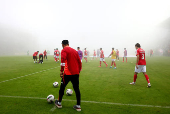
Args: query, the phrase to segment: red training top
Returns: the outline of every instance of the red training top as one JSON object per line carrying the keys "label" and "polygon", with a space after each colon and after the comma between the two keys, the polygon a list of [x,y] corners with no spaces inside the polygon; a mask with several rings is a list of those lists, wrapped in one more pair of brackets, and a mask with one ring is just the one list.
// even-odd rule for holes
{"label": "red training top", "polygon": [[138,65],[146,65],[145,55],[145,51],[143,49],[139,48],[138,47],[136,56],[139,55],[139,60]]}
{"label": "red training top", "polygon": [[[76,50],[68,46],[66,46],[61,52],[61,70],[59,71],[63,72],[64,69],[64,74],[69,75],[75,75],[80,73],[82,65],[81,62],[80,58]],[[65,70],[64,68],[65,65]]]}

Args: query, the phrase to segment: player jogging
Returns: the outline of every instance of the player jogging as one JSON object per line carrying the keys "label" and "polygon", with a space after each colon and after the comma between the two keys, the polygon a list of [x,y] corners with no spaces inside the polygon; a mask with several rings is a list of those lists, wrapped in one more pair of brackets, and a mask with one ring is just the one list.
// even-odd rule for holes
{"label": "player jogging", "polygon": [[100,48],[100,66],[98,67],[101,67],[101,63],[102,61],[106,64],[106,68],[108,65],[105,61],[104,56],[104,50],[103,52],[102,48]]}
{"label": "player jogging", "polygon": [[119,60],[119,51],[120,50],[116,49],[116,58],[118,62]]}
{"label": "player jogging", "polygon": [[116,62],[115,64],[116,56],[116,50],[115,52],[114,48],[112,48],[112,51],[110,55],[108,56],[111,56],[112,62],[110,68],[112,68],[114,62],[114,68],[112,69],[116,69]]}
{"label": "player jogging", "polygon": [[44,56],[44,61],[45,59],[45,57],[47,61],[47,51],[46,50],[43,52]]}
{"label": "player jogging", "polygon": [[35,52],[34,52],[33,56],[34,62],[35,64],[35,59],[37,64],[37,56],[39,52],[39,51]]}
{"label": "player jogging", "polygon": [[84,52],[84,58],[86,61],[87,64],[87,51],[85,47]]}
{"label": "player jogging", "polygon": [[92,60],[94,60],[95,57],[97,61],[96,51],[94,50],[93,56]]}
{"label": "player jogging", "polygon": [[59,58],[60,52],[57,47],[55,51],[56,57],[55,61],[57,61],[55,62],[59,61]]}
{"label": "player jogging", "polygon": [[[63,40],[62,43],[63,50],[61,52],[61,68],[60,77],[62,78],[61,82],[61,86],[60,87],[58,100],[55,101],[55,105],[59,108],[62,108],[61,101],[62,103],[62,96],[63,98],[65,88],[69,82],[70,80],[72,84],[76,94],[77,101],[77,105],[76,105],[72,107],[78,111],[81,111],[80,102],[80,98],[81,98],[80,94],[79,85],[79,74],[81,70],[81,61],[79,56],[76,50],[70,47],[69,48],[69,44],[68,40]],[[64,74],[63,72],[64,70]]]}
{"label": "player jogging", "polygon": [[124,58],[126,58],[126,63],[127,61],[127,51],[125,47],[124,50],[124,55],[122,63],[123,61],[124,63]]}
{"label": "player jogging", "polygon": [[135,85],[137,77],[137,74],[141,72],[143,72],[144,75],[148,83],[148,86],[146,87],[151,87],[151,86],[148,75],[146,73],[146,65],[145,56],[145,52],[141,47],[139,43],[138,42],[135,46],[135,47],[137,50],[136,57],[137,55],[137,60],[135,68],[134,79],[135,80],[131,83],[129,84]]}
{"label": "player jogging", "polygon": [[43,61],[43,54],[41,52],[39,55],[39,63],[41,63],[42,65]]}
{"label": "player jogging", "polygon": [[77,51],[81,61],[82,62],[83,53],[80,49],[80,47],[77,47]]}

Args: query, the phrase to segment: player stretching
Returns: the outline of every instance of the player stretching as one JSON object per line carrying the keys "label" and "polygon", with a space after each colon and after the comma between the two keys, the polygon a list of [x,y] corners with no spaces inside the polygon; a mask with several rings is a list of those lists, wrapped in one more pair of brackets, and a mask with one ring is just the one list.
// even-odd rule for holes
{"label": "player stretching", "polygon": [[[62,49],[61,56],[61,68],[60,77],[62,78],[61,85],[60,87],[58,100],[55,101],[55,105],[59,108],[62,108],[61,101],[62,103],[62,96],[63,98],[65,88],[70,81],[71,81],[72,84],[76,94],[77,101],[77,105],[76,105],[72,107],[78,111],[81,111],[80,103],[81,95],[80,97],[79,82],[79,74],[81,70],[81,63],[80,58],[77,52],[77,51],[70,47],[69,48],[69,44],[68,40],[63,40],[62,43],[63,51]],[[64,74],[63,72],[64,70]]]}
{"label": "player stretching", "polygon": [[39,63],[41,63],[42,65],[43,61],[43,54],[41,52],[39,55]]}
{"label": "player stretching", "polygon": [[124,63],[124,58],[126,58],[126,63],[127,61],[127,51],[125,47],[124,49],[124,54],[123,61]]}
{"label": "player stretching", "polygon": [[87,64],[87,51],[85,47],[84,54],[84,58],[86,61]]}
{"label": "player stretching", "polygon": [[33,56],[34,62],[35,64],[35,58],[36,60],[36,64],[37,62],[37,56],[39,52],[39,51],[35,52],[34,52]]}
{"label": "player stretching", "polygon": [[44,56],[44,61],[45,59],[45,57],[47,61],[47,54],[46,50],[43,52]]}
{"label": "player stretching", "polygon": [[110,68],[112,68],[114,62],[114,68],[112,69],[116,69],[116,62],[115,64],[116,56],[116,50],[115,52],[114,48],[112,48],[112,51],[110,55],[108,56],[111,56],[112,62]]}
{"label": "player stretching", "polygon": [[119,51],[120,50],[116,49],[116,58],[118,62],[119,60]]}
{"label": "player stretching", "polygon": [[95,56],[97,61],[96,53],[95,49],[94,52],[92,60],[94,60]]}
{"label": "player stretching", "polygon": [[57,61],[55,62],[59,61],[59,58],[60,52],[57,47],[55,51],[56,57],[55,61]]}
{"label": "player stretching", "polygon": [[139,43],[138,42],[135,46],[135,47],[137,50],[137,55],[136,53],[137,59],[135,70],[134,77],[134,81],[131,83],[129,84],[135,85],[137,77],[137,74],[141,72],[143,72],[144,75],[148,83],[148,86],[146,87],[151,87],[151,86],[148,75],[146,73],[146,66],[145,55],[145,51],[144,50],[139,47],[141,47]]}
{"label": "player stretching", "polygon": [[83,53],[80,49],[80,47],[77,47],[77,51],[81,61],[82,62]]}
{"label": "player stretching", "polygon": [[101,67],[101,63],[102,61],[106,64],[106,68],[108,65],[105,61],[104,57],[104,53],[101,47],[100,49],[100,66],[98,67]]}

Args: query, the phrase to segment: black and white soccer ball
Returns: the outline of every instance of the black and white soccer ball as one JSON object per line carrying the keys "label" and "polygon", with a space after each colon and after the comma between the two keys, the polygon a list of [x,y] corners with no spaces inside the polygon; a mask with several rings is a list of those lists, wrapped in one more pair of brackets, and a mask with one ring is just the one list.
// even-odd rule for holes
{"label": "black and white soccer ball", "polygon": [[54,96],[50,94],[50,95],[47,96],[47,102],[49,103],[53,103],[55,99],[55,97]]}
{"label": "black and white soccer ball", "polygon": [[59,83],[58,82],[54,82],[53,85],[55,88],[59,86]]}
{"label": "black and white soccer ball", "polygon": [[67,95],[70,96],[74,93],[73,92],[72,89],[67,89],[66,92]]}

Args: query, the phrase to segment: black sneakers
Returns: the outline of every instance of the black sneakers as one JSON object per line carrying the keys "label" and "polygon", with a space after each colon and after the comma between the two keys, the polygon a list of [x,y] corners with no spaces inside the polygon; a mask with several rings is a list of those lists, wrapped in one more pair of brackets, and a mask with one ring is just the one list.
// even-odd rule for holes
{"label": "black sneakers", "polygon": [[74,105],[73,108],[78,111],[81,111],[81,107],[76,105]]}
{"label": "black sneakers", "polygon": [[57,101],[56,99],[55,104],[57,107],[58,108],[62,108],[61,102],[59,105],[58,100]]}

